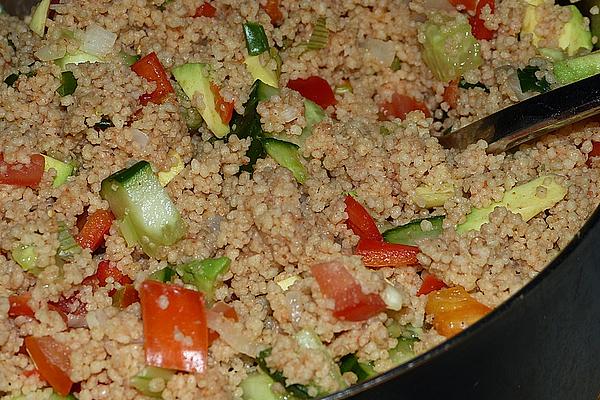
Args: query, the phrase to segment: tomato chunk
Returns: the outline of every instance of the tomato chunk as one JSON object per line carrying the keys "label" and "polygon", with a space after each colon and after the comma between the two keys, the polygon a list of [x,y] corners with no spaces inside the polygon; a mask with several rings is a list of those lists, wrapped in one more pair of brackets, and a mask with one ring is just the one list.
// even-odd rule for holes
{"label": "tomato chunk", "polygon": [[280,9],[280,0],[267,0],[265,4],[261,6],[269,16],[273,26],[278,26],[282,24],[284,17]]}
{"label": "tomato chunk", "polygon": [[104,241],[104,237],[108,232],[114,220],[114,215],[109,210],[96,210],[95,212],[88,216],[84,224],[76,238],[76,240],[82,248],[89,248],[93,253]]}
{"label": "tomato chunk", "polygon": [[15,318],[19,316],[23,316],[34,317],[35,313],[31,308],[28,303],[31,298],[31,293],[25,293],[21,295],[9,295],[9,307],[8,316],[11,318]]}
{"label": "tomato chunk", "polygon": [[68,347],[49,336],[38,337],[28,336],[24,341],[27,351],[34,363],[41,376],[50,384],[57,393],[63,396],[68,395],[73,384],[69,376],[71,368],[69,355],[70,351]]}
{"label": "tomato chunk", "polygon": [[384,102],[380,104],[379,119],[382,120],[391,120],[395,118],[404,119],[409,112],[418,110],[422,111],[425,117],[431,117],[430,111],[424,103],[416,101],[412,97],[394,92],[390,102]]}
{"label": "tomato chunk", "polygon": [[45,162],[43,155],[35,154],[30,157],[30,164],[12,163],[8,163],[4,161],[3,154],[0,152],[0,184],[4,184],[16,186],[33,187],[37,187],[41,181],[44,171]]}
{"label": "tomato chunk", "polygon": [[334,300],[335,304],[333,315],[337,318],[352,321],[363,321],[385,310],[386,306],[381,297],[377,293],[364,294],[359,284],[350,273],[345,266],[338,262],[327,262],[313,265],[311,269],[313,275],[317,281],[321,291],[325,297]]}
{"label": "tomato chunk", "polygon": [[367,239],[383,241],[383,238],[373,219],[365,208],[350,195],[346,195],[345,202],[346,206],[345,210],[348,215],[346,223],[353,232],[362,239]]}
{"label": "tomato chunk", "polygon": [[215,84],[211,82],[210,87],[212,92],[215,97],[215,101],[216,109],[220,116],[223,123],[227,125],[231,120],[233,114],[234,102],[226,102],[221,95],[219,87]]}
{"label": "tomato chunk", "polygon": [[317,76],[313,76],[306,78],[300,78],[288,81],[287,87],[300,93],[304,97],[314,102],[325,109],[336,104],[336,101],[334,93],[329,84],[326,80]]}
{"label": "tomato chunk", "polygon": [[195,12],[194,17],[207,17],[211,18],[215,16],[216,14],[216,8],[209,3],[205,1],[202,5],[197,8]]}
{"label": "tomato chunk", "polygon": [[202,293],[175,285],[162,283],[157,281],[147,280],[141,285],[140,296],[144,331],[146,363],[153,366],[190,372],[202,373],[206,370],[208,353],[208,332],[204,302]]}
{"label": "tomato chunk", "polygon": [[588,158],[586,162],[587,165],[591,167],[592,165],[592,158],[599,157],[600,157],[600,142],[592,141],[592,145],[593,145],[592,149],[588,154]]}
{"label": "tomato chunk", "polygon": [[425,272],[424,271],[422,275],[423,281],[420,288],[416,294],[417,296],[424,295],[428,294],[434,291],[442,289],[447,287],[444,282],[433,275]]}
{"label": "tomato chunk", "polygon": [[476,7],[475,15],[468,18],[471,26],[472,33],[475,38],[479,40],[490,40],[494,37],[495,31],[488,29],[485,25],[485,21],[481,17],[482,12],[484,7],[487,5],[489,6],[492,13],[493,13],[495,8],[495,4],[494,0],[479,0]]}
{"label": "tomato chunk", "polygon": [[163,103],[168,94],[174,91],[172,86],[166,73],[155,52],[152,52],[139,60],[132,65],[131,68],[136,74],[148,81],[156,83],[156,88],[152,93],[144,94],[140,97],[140,101],[144,106],[150,102],[157,104]]}
{"label": "tomato chunk", "polygon": [[102,260],[99,264],[95,275],[97,278],[100,286],[105,287],[111,277],[114,282],[121,284],[121,285],[132,284],[133,282],[131,278],[124,274],[112,263],[107,260]]}
{"label": "tomato chunk", "polygon": [[133,285],[129,284],[125,285],[117,290],[115,292],[112,296],[112,300],[113,306],[124,309],[135,303],[139,302],[139,295],[137,291]]}
{"label": "tomato chunk", "polygon": [[415,246],[404,245],[366,239],[360,239],[355,249],[355,254],[362,256],[363,262],[366,266],[373,267],[395,267],[407,265],[413,265],[418,264],[417,254],[419,253],[419,248]]}
{"label": "tomato chunk", "polygon": [[443,289],[430,293],[428,299],[425,309],[426,314],[433,316],[433,325],[437,332],[444,336],[449,337],[453,336],[459,333],[491,311],[491,309],[473,298],[464,288],[457,286],[452,288]]}
{"label": "tomato chunk", "polygon": [[443,98],[446,103],[453,109],[457,108],[458,96],[459,92],[458,81],[452,80],[445,89],[443,94]]}

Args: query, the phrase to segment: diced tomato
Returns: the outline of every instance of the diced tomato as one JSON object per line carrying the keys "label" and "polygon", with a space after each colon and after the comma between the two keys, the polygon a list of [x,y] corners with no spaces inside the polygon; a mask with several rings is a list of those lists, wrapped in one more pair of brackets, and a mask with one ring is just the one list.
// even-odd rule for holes
{"label": "diced tomato", "polygon": [[425,272],[423,272],[422,277],[423,281],[420,288],[416,294],[418,296],[422,295],[426,295],[434,291],[442,289],[447,287],[444,282],[433,275]]}
{"label": "diced tomato", "polygon": [[305,79],[301,78],[288,81],[287,87],[300,93],[304,97],[314,102],[325,109],[336,104],[336,101],[334,93],[329,84],[326,80],[317,76],[312,76]]}
{"label": "diced tomato", "polygon": [[195,12],[194,17],[207,17],[211,18],[215,16],[216,14],[216,8],[209,3],[205,1],[202,5],[197,8]]}
{"label": "diced tomato", "polygon": [[409,265],[414,265],[418,264],[417,255],[419,252],[419,247],[400,244],[389,243],[380,241],[364,239],[360,239],[355,249],[355,254],[361,256],[364,264],[369,267],[395,267]]}
{"label": "diced tomato", "polygon": [[443,100],[453,109],[457,108],[458,96],[459,92],[458,81],[452,80],[446,87],[443,94]]}
{"label": "diced tomato", "polygon": [[449,0],[450,4],[451,4],[456,7],[460,7],[461,11],[465,11],[469,13],[475,13],[477,5],[477,0]]}
{"label": "diced tomato", "polygon": [[23,376],[27,377],[27,378],[35,375],[36,376],[40,376],[39,372],[36,368],[29,370],[24,370],[22,373]]}
{"label": "diced tomato", "polygon": [[34,318],[35,313],[31,308],[28,303],[31,298],[31,293],[26,293],[19,295],[9,295],[9,307],[8,316],[11,318],[15,318],[19,316],[25,316]]}
{"label": "diced tomato", "polygon": [[592,149],[588,154],[588,158],[586,164],[591,167],[592,165],[592,158],[599,157],[600,157],[600,142],[592,141],[592,145],[593,145]]}
{"label": "diced tomato", "polygon": [[89,248],[93,253],[104,241],[104,235],[107,234],[114,220],[114,215],[109,210],[97,210],[88,217],[76,238],[76,240],[82,248]]}
{"label": "diced tomato", "polygon": [[437,332],[443,336],[450,337],[455,335],[474,323],[492,310],[488,307],[475,300],[463,287],[457,286],[452,288],[443,289],[430,293],[428,299],[425,309],[426,314],[433,316],[433,325]]}
{"label": "diced tomato", "polygon": [[190,372],[202,373],[207,369],[208,346],[208,330],[204,305],[204,297],[202,293],[171,284],[167,284],[147,279],[141,286],[140,295],[145,344],[146,364],[153,366]]}
{"label": "diced tomato", "polygon": [[475,38],[481,40],[490,40],[494,37],[495,31],[488,29],[485,25],[485,21],[481,17],[482,12],[484,7],[487,5],[490,7],[490,10],[493,14],[495,7],[495,0],[479,0],[476,7],[476,11],[474,16],[469,17],[469,22],[471,26],[472,33]]}
{"label": "diced tomato", "polygon": [[59,307],[54,305],[49,302],[48,305],[48,309],[52,311],[54,311],[58,313],[65,324],[68,324],[69,320],[67,313],[66,313]]}
{"label": "diced tomato", "polygon": [[336,318],[352,321],[360,321],[365,320],[385,310],[386,306],[381,297],[375,293],[365,294],[362,290],[359,284],[350,273],[345,266],[338,262],[327,262],[314,265],[311,268],[312,273],[316,280],[323,295],[328,298],[334,300],[335,304],[335,308],[333,314]]}
{"label": "diced tomato", "polygon": [[112,263],[107,260],[103,260],[99,262],[97,270],[95,275],[98,280],[98,284],[102,287],[106,286],[108,279],[112,278],[113,282],[118,283],[122,285],[132,284],[133,282],[131,278],[124,274]]}
{"label": "diced tomato", "polygon": [[3,154],[0,152],[0,184],[4,184],[17,186],[34,187],[38,186],[43,176],[45,163],[43,155],[35,154],[30,157],[30,164],[12,163],[4,162]]}
{"label": "diced tomato", "polygon": [[68,395],[73,384],[69,376],[71,368],[69,355],[70,351],[68,347],[49,336],[37,337],[30,336],[25,338],[25,345],[28,353],[32,359],[41,376],[51,385],[56,392],[62,396]]}
{"label": "diced tomato", "polygon": [[[234,308],[223,302],[216,302],[210,311],[222,314],[226,318],[231,319],[237,322],[239,319],[237,314]],[[209,347],[220,335],[215,331],[209,328],[208,331],[208,341]]]}
{"label": "diced tomato", "polygon": [[137,75],[144,78],[148,81],[156,83],[156,89],[151,93],[147,94],[143,94],[140,98],[142,105],[146,105],[148,102],[152,102],[156,104],[160,104],[164,101],[168,94],[174,91],[172,86],[166,73],[155,52],[152,52],[139,60],[132,65],[131,68]]}
{"label": "diced tomato", "polygon": [[409,112],[418,110],[422,111],[425,117],[431,117],[430,111],[424,103],[416,101],[412,97],[397,93],[394,93],[390,102],[384,102],[380,104],[379,119],[382,120],[391,120],[395,118],[404,119]]}
{"label": "diced tomato", "polygon": [[75,291],[70,297],[61,296],[58,301],[54,302],[48,302],[49,309],[56,311],[65,316],[72,315],[78,317],[84,316],[87,312],[86,303],[80,300],[79,291]]}
{"label": "diced tomato", "polygon": [[233,113],[234,102],[226,102],[221,95],[219,87],[215,84],[211,82],[210,87],[212,92],[215,97],[215,101],[216,109],[220,116],[223,123],[227,125],[231,120]]}
{"label": "diced tomato", "polygon": [[282,24],[284,17],[280,9],[280,0],[267,0],[265,4],[261,6],[269,16],[273,26],[278,26]]}
{"label": "diced tomato", "polygon": [[127,284],[115,291],[115,293],[111,296],[113,305],[114,306],[121,309],[124,309],[135,303],[139,302],[139,295],[137,291],[133,285]]}
{"label": "diced tomato", "polygon": [[375,222],[366,209],[350,195],[346,195],[345,202],[346,206],[345,210],[348,215],[346,223],[353,232],[362,239],[368,239],[382,241],[384,240],[376,225]]}

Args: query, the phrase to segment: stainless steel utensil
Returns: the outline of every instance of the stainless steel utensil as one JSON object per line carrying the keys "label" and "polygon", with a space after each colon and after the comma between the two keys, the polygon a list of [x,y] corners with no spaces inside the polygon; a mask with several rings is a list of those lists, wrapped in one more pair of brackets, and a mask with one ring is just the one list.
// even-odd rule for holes
{"label": "stainless steel utensil", "polygon": [[559,128],[591,116],[600,113],[600,74],[579,81],[530,98],[489,115],[477,121],[457,130],[441,136],[439,140],[444,147],[462,149],[480,139],[486,140],[489,144],[488,152],[493,153],[502,152],[543,135]]}

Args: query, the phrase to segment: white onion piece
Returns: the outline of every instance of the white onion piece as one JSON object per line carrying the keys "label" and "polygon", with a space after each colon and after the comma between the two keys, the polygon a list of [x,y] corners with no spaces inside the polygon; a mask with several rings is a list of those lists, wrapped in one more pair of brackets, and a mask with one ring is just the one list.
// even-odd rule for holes
{"label": "white onion piece", "polygon": [[395,47],[393,41],[385,41],[377,39],[367,38],[362,46],[370,52],[378,61],[387,66],[391,65],[394,59],[395,55]]}
{"label": "white onion piece", "polygon": [[386,287],[382,293],[381,297],[388,309],[395,311],[401,310],[403,303],[403,296],[401,292],[394,286],[390,284],[386,284]]}
{"label": "white onion piece", "polygon": [[84,315],[80,315],[68,314],[67,317],[67,326],[70,328],[88,328],[88,324],[85,313]]}
{"label": "white onion piece", "polygon": [[42,47],[37,51],[35,52],[35,56],[42,61],[53,61],[61,58],[65,56],[66,52],[66,48],[63,46],[48,45]]}
{"label": "white onion piece", "polygon": [[83,36],[82,44],[80,49],[84,52],[101,57],[105,56],[111,52],[118,36],[114,33],[102,28],[96,24],[92,24],[86,28],[85,34]]}
{"label": "white onion piece", "polygon": [[134,128],[132,130],[132,139],[134,143],[138,144],[141,149],[145,148],[147,144],[148,144],[150,139],[149,138],[144,132],[138,129]]}
{"label": "white onion piece", "polygon": [[226,318],[221,314],[207,309],[207,321],[208,327],[218,333],[221,339],[233,348],[237,352],[245,354],[252,357],[256,357],[259,352],[262,348],[255,342],[249,339],[244,333],[240,326],[235,322]]}

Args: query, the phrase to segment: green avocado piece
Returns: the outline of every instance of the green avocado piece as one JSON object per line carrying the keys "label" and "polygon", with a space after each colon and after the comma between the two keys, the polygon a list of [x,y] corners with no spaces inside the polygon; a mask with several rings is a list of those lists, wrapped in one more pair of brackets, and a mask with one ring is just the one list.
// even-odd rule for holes
{"label": "green avocado piece", "polygon": [[71,163],[63,162],[49,156],[43,155],[45,160],[44,171],[52,169],[56,171],[56,175],[53,182],[53,187],[55,188],[60,186],[66,182],[69,176],[71,176],[74,170],[74,165]]}

